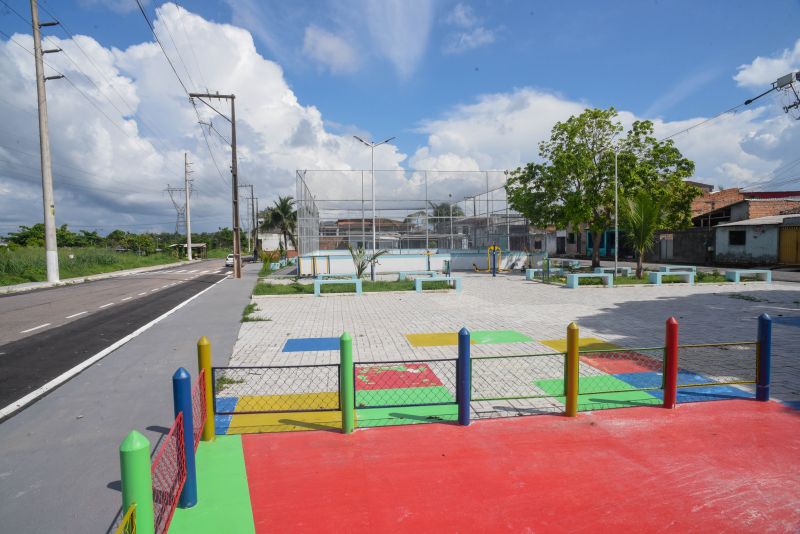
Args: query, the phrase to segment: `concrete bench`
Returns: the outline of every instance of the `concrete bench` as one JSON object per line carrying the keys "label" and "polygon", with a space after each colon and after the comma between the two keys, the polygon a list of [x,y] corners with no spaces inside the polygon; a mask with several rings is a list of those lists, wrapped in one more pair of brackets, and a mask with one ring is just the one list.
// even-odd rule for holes
{"label": "concrete bench", "polygon": [[659,271],[662,272],[685,272],[689,271],[692,272],[696,272],[696,267],[694,266],[665,265],[667,266],[660,266]]}
{"label": "concrete bench", "polygon": [[727,280],[735,283],[739,283],[742,277],[747,277],[754,276],[758,280],[770,283],[772,282],[771,271],[769,270],[742,270],[734,269],[734,270],[725,270],[725,276]]}
{"label": "concrete bench", "polygon": [[399,276],[398,280],[403,281],[401,280],[406,280],[409,275],[422,276],[435,276],[440,273],[436,271],[428,270],[421,270],[419,271],[399,271]]}
{"label": "concrete bench", "polygon": [[333,279],[346,279],[344,280],[353,279],[357,279],[356,273],[344,273],[340,274],[328,273],[321,273],[316,275],[316,279],[320,280]]}
{"label": "concrete bench", "polygon": [[552,266],[556,266],[562,268],[580,268],[582,264],[581,264],[580,260],[573,260],[552,258],[548,260]]}
{"label": "concrete bench", "polygon": [[656,272],[652,271],[648,273],[648,283],[657,285],[661,285],[663,276],[677,276],[683,278],[690,285],[694,285],[695,273],[690,271],[670,271],[672,272],[660,271]]}
{"label": "concrete bench", "polygon": [[[532,269],[526,269],[525,274],[526,280],[534,280],[538,274],[544,275],[547,270],[542,268],[534,268]],[[560,268],[552,268],[548,270],[550,275],[561,275],[565,272]]]}
{"label": "concrete bench", "polygon": [[[608,273],[615,274],[614,267],[594,267],[594,273]],[[617,274],[627,277],[631,276],[631,268],[623,266],[624,267],[617,267]]]}
{"label": "concrete bench", "polygon": [[362,280],[355,278],[351,278],[349,279],[314,279],[314,293],[316,296],[320,296],[321,285],[344,284],[354,284],[357,295],[362,293]]}
{"label": "concrete bench", "polygon": [[445,276],[433,276],[429,278],[415,278],[415,288],[416,292],[422,292],[422,286],[423,282],[438,282],[442,281],[452,283],[457,293],[461,291],[461,277]]}
{"label": "concrete bench", "polygon": [[613,287],[613,275],[608,273],[575,273],[566,275],[566,288],[579,288],[579,280],[582,278],[601,278],[607,287]]}

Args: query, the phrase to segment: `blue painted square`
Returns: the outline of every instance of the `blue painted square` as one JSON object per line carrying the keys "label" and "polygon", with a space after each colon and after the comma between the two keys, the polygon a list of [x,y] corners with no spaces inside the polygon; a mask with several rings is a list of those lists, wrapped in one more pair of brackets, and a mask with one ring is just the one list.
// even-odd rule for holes
{"label": "blue painted square", "polygon": [[638,389],[651,388],[661,388],[663,383],[663,374],[660,372],[638,372],[634,373],[623,373],[611,375]]}
{"label": "blue painted square", "polygon": [[[728,385],[714,385],[685,388],[678,388],[676,401],[679,403],[698,402],[739,398],[754,398],[754,394],[750,392]],[[663,375],[659,372],[643,372],[641,373],[625,373],[613,375],[614,377],[627,383],[636,388],[660,388],[647,392],[656,397],[663,400],[662,379]],[[678,385],[684,385],[708,383],[710,378],[684,370],[678,370]]]}
{"label": "blue painted square", "polygon": [[339,338],[335,337],[330,337],[326,338],[295,338],[287,340],[281,352],[295,352],[318,351],[328,351],[339,350]]}
{"label": "blue painted square", "polygon": [[[234,411],[238,402],[238,397],[218,397],[216,400],[216,411],[232,412]],[[233,415],[229,415],[215,415],[215,425],[216,433],[222,435],[226,435]]]}
{"label": "blue painted square", "polygon": [[782,405],[783,404],[787,406],[796,410],[800,410],[800,401],[782,401]]}

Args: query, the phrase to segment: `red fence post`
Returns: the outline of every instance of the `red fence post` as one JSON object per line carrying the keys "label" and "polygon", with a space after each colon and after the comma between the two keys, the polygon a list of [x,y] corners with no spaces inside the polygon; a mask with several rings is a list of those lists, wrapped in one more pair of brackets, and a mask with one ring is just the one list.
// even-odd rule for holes
{"label": "red fence post", "polygon": [[678,361],[678,322],[674,317],[670,317],[666,322],[665,354],[664,367],[664,376],[663,407],[671,409],[675,407],[677,394]]}

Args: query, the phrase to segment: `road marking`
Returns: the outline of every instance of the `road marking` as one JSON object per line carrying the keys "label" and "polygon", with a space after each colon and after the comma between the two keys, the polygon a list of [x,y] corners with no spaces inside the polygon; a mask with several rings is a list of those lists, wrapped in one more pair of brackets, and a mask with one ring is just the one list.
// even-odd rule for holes
{"label": "road marking", "polygon": [[197,272],[196,268],[195,270],[191,270],[187,272],[189,273],[193,273]]}
{"label": "road marking", "polygon": [[167,288],[171,286],[168,285],[165,285],[160,288],[162,289]]}
{"label": "road marking", "polygon": [[36,399],[70,379],[136,337],[196,299],[226,279],[224,278],[184,301],[165,313],[86,360],[80,364],[60,375],[34,391],[14,402],[0,409],[0,420],[17,411]]}
{"label": "road marking", "polygon": [[108,303],[103,305],[98,308],[101,309],[114,305],[113,301],[112,303]]}
{"label": "road marking", "polygon": [[52,323],[46,323],[41,325],[25,330],[24,330],[19,333],[27,333],[46,327],[50,325]]}
{"label": "road marking", "polygon": [[84,314],[88,313],[87,311],[84,311],[77,313],[67,316],[66,319],[70,319]]}
{"label": "road marking", "polygon": [[200,274],[204,274],[209,272],[209,270],[204,270],[199,273]]}
{"label": "road marking", "polygon": [[138,294],[140,296],[142,296],[147,294],[147,292],[143,292]]}
{"label": "road marking", "polygon": [[128,297],[126,297],[120,300],[125,301],[132,299],[134,297],[130,296]]}
{"label": "road marking", "polygon": [[159,288],[153,288],[155,289],[151,289],[150,292],[155,292],[159,290]]}

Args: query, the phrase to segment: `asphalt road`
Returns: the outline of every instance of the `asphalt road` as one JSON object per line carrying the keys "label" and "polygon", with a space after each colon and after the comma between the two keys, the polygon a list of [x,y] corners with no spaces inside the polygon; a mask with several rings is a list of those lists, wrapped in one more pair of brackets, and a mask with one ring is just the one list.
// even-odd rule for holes
{"label": "asphalt road", "polygon": [[[132,428],[141,432],[151,441],[151,452],[155,450],[174,419],[172,403],[171,376],[179,366],[184,366],[195,377],[197,369],[196,342],[203,334],[211,340],[214,365],[226,365],[238,335],[242,310],[249,301],[260,265],[247,264],[244,269],[244,279],[238,280],[216,276],[204,282],[204,274],[195,279],[194,293],[219,279],[223,281],[119,348],[45,397],[0,423],[0,533],[111,533],[120,514],[121,503],[118,446]],[[155,306],[159,292],[139,304]],[[167,298],[169,291],[180,291],[180,285],[164,290],[161,298]]]}
{"label": "asphalt road", "polygon": [[221,260],[210,260],[190,265],[182,269],[175,268],[134,274],[75,285],[0,297],[0,400],[0,408],[21,398],[164,313],[227,275],[229,271]]}

